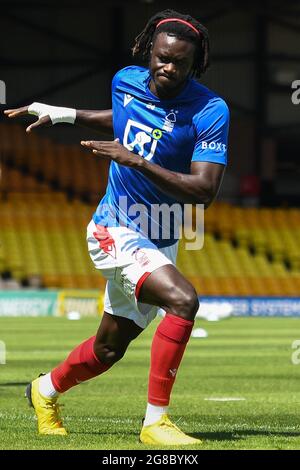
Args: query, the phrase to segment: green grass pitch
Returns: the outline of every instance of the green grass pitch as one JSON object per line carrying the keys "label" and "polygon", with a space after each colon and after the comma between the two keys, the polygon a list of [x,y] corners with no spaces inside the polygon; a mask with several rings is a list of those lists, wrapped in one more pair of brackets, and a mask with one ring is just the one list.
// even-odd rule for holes
{"label": "green grass pitch", "polygon": [[[173,390],[170,415],[185,432],[203,439],[203,445],[197,449],[300,449],[300,365],[293,365],[291,360],[293,340],[300,339],[299,319],[271,318],[233,318],[216,323],[210,323],[197,320],[196,326],[206,328],[209,334],[207,339],[191,338]],[[137,441],[147,396],[147,382],[151,339],[156,325],[156,321],[131,345],[125,357],[107,373],[91,381],[74,388],[61,398],[64,422],[70,433],[68,437],[38,436],[33,412],[27,405],[24,395],[25,383],[44,371],[48,371],[66,356],[75,345],[95,332],[98,319],[71,321],[64,318],[1,318],[0,323],[0,339],[6,343],[7,353],[7,365],[0,365],[0,449],[146,449]],[[243,398],[243,401],[212,401],[208,398]]]}

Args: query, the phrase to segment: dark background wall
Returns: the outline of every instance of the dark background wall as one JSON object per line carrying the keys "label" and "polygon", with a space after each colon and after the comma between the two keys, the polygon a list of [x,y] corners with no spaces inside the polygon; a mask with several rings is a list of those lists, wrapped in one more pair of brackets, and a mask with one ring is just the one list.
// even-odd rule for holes
{"label": "dark background wall", "polygon": [[[245,181],[251,175],[257,175],[261,184],[260,201],[264,204],[300,204],[300,162],[300,106],[292,103],[292,82],[300,78],[300,1],[266,1],[258,2],[216,1],[186,2],[170,1],[98,1],[40,0],[4,1],[0,2],[0,79],[5,82],[7,90],[7,106],[12,107],[28,104],[34,100],[54,104],[87,109],[101,109],[110,107],[110,83],[114,72],[123,66],[133,63],[130,50],[135,36],[140,32],[151,15],[164,8],[173,8],[199,18],[209,29],[211,40],[212,66],[201,81],[224,97],[231,109],[230,162],[220,197],[229,200],[238,200]],[[96,136],[92,132],[62,125],[49,130],[42,131],[58,141],[76,143],[82,138]]]}

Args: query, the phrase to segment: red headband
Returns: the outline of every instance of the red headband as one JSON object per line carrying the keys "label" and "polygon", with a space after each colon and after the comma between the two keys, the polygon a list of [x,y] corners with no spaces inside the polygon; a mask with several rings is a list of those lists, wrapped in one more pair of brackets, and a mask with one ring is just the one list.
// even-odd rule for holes
{"label": "red headband", "polygon": [[199,36],[200,36],[200,32],[190,23],[184,20],[177,18],[167,18],[162,20],[156,25],[156,29],[161,25],[166,23],[168,22],[175,21],[184,24],[189,27]]}

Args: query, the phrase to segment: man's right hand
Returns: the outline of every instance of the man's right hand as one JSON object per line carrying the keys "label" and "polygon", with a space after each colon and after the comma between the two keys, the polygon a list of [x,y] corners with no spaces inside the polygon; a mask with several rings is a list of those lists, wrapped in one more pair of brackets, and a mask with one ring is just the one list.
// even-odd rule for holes
{"label": "man's right hand", "polygon": [[58,107],[36,102],[35,102],[30,105],[19,108],[5,110],[4,113],[6,115],[10,118],[13,118],[29,114],[37,116],[39,119],[27,127],[26,132],[31,132],[32,128],[41,127],[57,124],[55,123],[64,122],[74,124],[76,117],[76,110],[71,108]]}

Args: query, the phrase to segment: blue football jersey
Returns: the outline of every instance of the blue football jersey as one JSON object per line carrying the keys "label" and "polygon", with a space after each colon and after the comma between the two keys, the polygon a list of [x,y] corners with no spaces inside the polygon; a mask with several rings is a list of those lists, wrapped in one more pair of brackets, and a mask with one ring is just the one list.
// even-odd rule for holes
{"label": "blue football jersey", "polygon": [[[209,162],[227,165],[227,148],[229,113],[226,103],[212,91],[192,79],[188,80],[183,90],[175,98],[168,100],[161,100],[149,90],[150,74],[148,69],[137,66],[129,66],[118,72],[114,77],[112,83],[112,101],[114,136],[130,151],[141,156],[150,162],[172,171],[186,174],[190,173],[191,162]],[[174,217],[166,221],[163,217],[157,217],[159,207],[166,204],[170,207],[176,204],[184,205],[165,193],[141,173],[111,161],[106,193],[100,202],[93,217],[95,223],[106,226],[123,225],[143,233],[159,247],[175,244]],[[164,224],[170,225],[170,234],[166,237]],[[182,222],[177,220],[175,226]]]}

